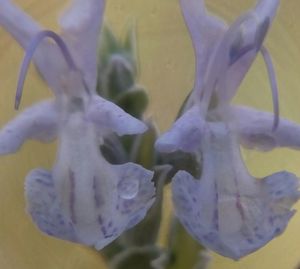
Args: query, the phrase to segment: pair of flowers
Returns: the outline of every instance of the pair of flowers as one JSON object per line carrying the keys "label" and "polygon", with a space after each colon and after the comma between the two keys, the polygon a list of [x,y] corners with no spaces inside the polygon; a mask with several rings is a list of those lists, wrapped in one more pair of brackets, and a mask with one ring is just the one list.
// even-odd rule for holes
{"label": "pair of flowers", "polygon": [[[194,89],[185,107],[185,111],[169,131],[157,140],[156,147],[161,152],[183,151],[202,155],[202,172],[200,180],[183,171],[179,171],[172,180],[173,199],[176,214],[189,233],[207,247],[223,255],[237,259],[257,249],[282,232],[294,213],[290,208],[299,197],[297,176],[287,172],[280,172],[258,180],[249,175],[243,163],[239,148],[240,143],[246,147],[269,150],[279,146],[300,147],[300,126],[283,119],[279,119],[275,76],[268,52],[262,45],[265,35],[276,12],[279,0],[260,0],[254,8],[239,18],[229,27],[223,22],[207,13],[203,0],[180,0],[183,15],[190,32],[196,55],[196,76]],[[153,173],[136,164],[111,165],[101,155],[98,148],[104,137],[114,132],[120,135],[146,132],[146,126],[110,102],[96,95],[97,57],[97,43],[104,7],[104,0],[74,0],[72,6],[63,16],[60,22],[62,29],[61,37],[50,31],[45,31],[29,17],[8,0],[0,0],[0,24],[6,28],[26,51],[16,95],[16,107],[19,106],[26,70],[32,57],[39,71],[55,94],[55,98],[30,107],[3,128],[0,133],[0,154],[16,152],[26,139],[36,139],[46,142],[58,137],[60,142],[56,162],[51,172],[41,169],[34,170],[27,176],[25,185],[28,210],[34,221],[43,232],[56,237],[93,246],[100,249],[142,220],[155,199],[155,189],[151,180]],[[229,103],[256,56],[260,50],[267,64],[274,96],[274,114],[255,110],[251,108],[233,106]],[[57,45],[44,40],[45,36],[53,38]]]}

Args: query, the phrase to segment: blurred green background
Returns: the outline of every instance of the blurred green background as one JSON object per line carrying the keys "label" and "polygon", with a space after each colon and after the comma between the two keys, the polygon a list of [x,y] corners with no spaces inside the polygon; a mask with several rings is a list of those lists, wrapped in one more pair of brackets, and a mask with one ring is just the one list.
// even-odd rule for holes
{"label": "blurred green background", "polygon": [[[192,87],[194,75],[194,57],[191,42],[180,12],[178,0],[127,0],[107,0],[105,20],[118,36],[122,36],[129,25],[135,22],[138,39],[138,51],[140,67],[140,83],[148,89],[150,97],[148,116],[154,118],[162,132],[170,127],[183,100]],[[23,184],[25,176],[31,169],[38,167],[51,168],[55,156],[56,144],[46,145],[29,141],[16,155],[1,157],[0,168],[0,268],[11,269],[84,269],[105,268],[100,256],[93,250],[74,244],[68,243],[45,236],[37,230],[24,210],[25,206]],[[272,55],[279,84],[280,94],[280,107],[282,115],[300,123],[300,77],[300,34],[298,29],[300,25],[300,18],[299,14],[300,4],[298,0],[288,0],[282,2],[277,16],[267,37],[266,44]],[[209,269],[248,269],[252,268],[273,269],[294,269],[300,260],[300,212],[291,221],[285,233],[260,250],[238,262],[214,254]],[[19,66],[22,60],[23,52],[10,36],[0,27],[0,122],[1,126],[17,114],[13,109],[14,95]],[[266,153],[243,151],[246,163],[251,173],[258,178],[280,170],[288,170],[300,175],[300,152],[285,149]],[[257,58],[234,101],[267,110],[272,110],[269,86],[265,69],[260,57]],[[42,1],[34,0],[15,0],[24,9],[47,28],[59,30],[56,20],[67,1],[57,0]],[[254,4],[254,0],[207,0],[209,9],[229,22]],[[32,67],[25,85],[25,93],[22,102],[22,108],[52,95]],[[172,210],[169,193],[167,189],[164,207],[164,219],[160,235],[160,245],[165,243],[169,218]]]}

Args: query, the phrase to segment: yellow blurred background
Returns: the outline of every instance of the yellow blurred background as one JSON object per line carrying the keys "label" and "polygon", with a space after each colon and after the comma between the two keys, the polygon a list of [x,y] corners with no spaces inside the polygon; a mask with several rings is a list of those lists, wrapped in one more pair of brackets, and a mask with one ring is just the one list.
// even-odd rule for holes
{"label": "yellow blurred background", "polygon": [[[138,40],[138,50],[141,70],[140,84],[145,85],[149,92],[151,100],[149,113],[157,122],[162,131],[169,128],[183,100],[193,85],[194,71],[194,57],[191,43],[180,12],[178,0],[108,0],[104,19],[120,37],[129,23],[135,21],[137,26]],[[1,157],[0,170],[0,269],[84,269],[105,268],[99,255],[93,250],[74,244],[68,243],[45,236],[37,230],[25,212],[25,206],[23,185],[26,174],[33,168],[40,167],[50,169],[55,157],[56,144],[46,145],[34,142],[27,142],[17,154]],[[300,0],[284,0],[281,4],[278,14],[269,33],[265,44],[270,49],[274,62],[280,89],[280,105],[282,115],[300,123],[300,77],[300,33],[298,29],[300,25]],[[294,269],[300,260],[300,212],[291,221],[285,233],[260,250],[238,262],[214,254],[209,269]],[[0,27],[0,127],[17,114],[13,109],[14,96],[19,67],[23,54],[22,50],[4,30]],[[287,170],[300,175],[300,152],[284,149],[266,153],[244,151],[245,160],[252,174],[261,177],[280,170]],[[259,56],[234,101],[268,110],[272,109],[269,86],[265,69]],[[62,8],[67,2],[60,0],[39,1],[35,0],[16,0],[26,11],[47,28],[58,30],[56,20]],[[242,12],[254,4],[255,0],[207,0],[209,9],[230,22]],[[23,108],[51,95],[47,88],[32,69],[26,82],[24,97],[21,104]],[[171,210],[170,196],[167,192],[165,209]],[[163,244],[167,229],[165,224],[161,232],[161,243]],[[165,223],[168,216],[168,212],[165,216]],[[300,208],[300,202],[296,207]]]}

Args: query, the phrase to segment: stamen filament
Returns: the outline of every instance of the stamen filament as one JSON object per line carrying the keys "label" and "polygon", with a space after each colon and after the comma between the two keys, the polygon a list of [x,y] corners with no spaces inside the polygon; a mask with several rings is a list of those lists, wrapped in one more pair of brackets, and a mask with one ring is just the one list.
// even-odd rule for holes
{"label": "stamen filament", "polygon": [[63,40],[59,35],[52,31],[48,30],[44,30],[44,31],[39,32],[31,41],[28,47],[25,52],[25,54],[20,70],[19,76],[16,93],[15,100],[15,109],[17,110],[19,107],[22,96],[23,87],[27,72],[28,72],[28,68],[35,51],[40,43],[43,39],[48,37],[53,39],[60,49],[62,53],[62,54],[65,59],[71,70],[78,70],[67,46]]}
{"label": "stamen filament", "polygon": [[269,78],[272,94],[273,105],[274,115],[274,120],[273,124],[272,131],[275,131],[277,128],[279,124],[279,106],[278,89],[275,72],[274,69],[271,57],[267,49],[263,46],[262,46],[260,50],[261,53],[263,57],[265,64],[267,68]]}

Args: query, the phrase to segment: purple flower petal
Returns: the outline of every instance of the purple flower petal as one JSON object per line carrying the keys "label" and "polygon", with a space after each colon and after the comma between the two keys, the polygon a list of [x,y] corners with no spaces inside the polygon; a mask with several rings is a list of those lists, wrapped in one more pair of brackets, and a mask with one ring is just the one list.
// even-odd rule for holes
{"label": "purple flower petal", "polygon": [[[121,165],[113,165],[112,167],[116,174],[118,179],[117,184],[117,197],[116,204],[113,204],[114,208],[111,208],[112,211],[104,214],[100,211],[101,215],[101,219],[103,222],[104,227],[107,233],[112,230],[115,230],[115,234],[114,238],[118,237],[122,233],[126,230],[131,228],[141,221],[145,216],[147,212],[153,204],[155,199],[155,190],[153,182],[151,180],[153,176],[153,172],[145,169],[141,166],[133,163],[128,163]],[[105,245],[105,241],[101,240],[98,240],[95,245],[96,249],[102,249]]]}
{"label": "purple flower petal", "polygon": [[[61,200],[58,195],[56,181],[49,172],[41,169],[34,170],[27,176],[25,188],[27,203],[27,209],[40,230],[47,234],[61,239],[96,247],[99,250],[118,237],[121,233],[135,225],[142,220],[154,201],[155,189],[152,181],[153,173],[135,164],[129,163],[122,165],[114,166],[108,165],[116,174],[110,174],[109,178],[95,176],[93,184],[88,185],[84,188],[89,190],[91,195],[78,197],[79,191],[77,184],[81,184],[76,179],[76,174],[71,175],[74,181],[67,197],[73,197],[68,205],[74,212],[70,215],[64,207]],[[109,180],[114,188],[106,189]],[[90,207],[85,206],[88,200]]]}
{"label": "purple flower petal", "polygon": [[[91,91],[95,91],[97,74],[97,48],[104,8],[104,0],[74,0],[69,10],[62,17],[60,23],[62,27],[62,37],[66,42],[77,65],[82,72],[88,86]],[[10,1],[5,0],[1,2],[0,19],[0,23],[17,41],[22,47],[26,50],[29,43],[35,35],[44,29],[29,16]],[[44,41],[39,47],[34,58],[34,62],[49,86],[54,90],[56,94],[60,93],[64,83],[62,78],[69,70],[57,47],[48,41]]]}
{"label": "purple flower petal", "polygon": [[230,113],[232,121],[236,128],[241,143],[244,147],[248,148],[261,150],[266,151],[271,150],[277,147],[288,147],[298,149],[300,149],[300,125],[289,120],[281,118],[278,127],[275,131],[272,130],[273,124],[274,115],[272,113],[256,110],[248,107],[236,106],[232,106],[230,109]]}
{"label": "purple flower petal", "polygon": [[54,181],[50,172],[42,169],[37,169],[30,172],[30,174],[26,177],[25,188],[25,194],[27,202],[27,212],[31,215],[33,220],[36,224],[40,230],[49,235],[66,240],[77,242],[78,240],[75,229],[70,219],[64,215],[59,203],[54,185]]}
{"label": "purple flower petal", "polygon": [[62,28],[62,35],[66,42],[74,58],[76,63],[81,69],[89,88],[93,91],[96,89],[97,69],[97,60],[98,56],[97,51],[97,47],[99,39],[105,2],[104,0],[73,0],[70,7],[63,15],[60,20],[60,24]]}
{"label": "purple flower petal", "polygon": [[194,91],[190,99],[190,102],[196,99],[205,97],[203,101],[207,107],[215,90],[217,95],[217,100],[220,104],[227,103],[232,99],[260,49],[270,24],[275,16],[279,1],[260,0],[256,7],[240,17],[231,25],[227,31],[224,23],[217,19],[209,15],[206,11],[203,0],[195,0],[191,1],[185,0],[181,0],[181,8],[183,12],[186,23],[189,29],[194,46],[196,55],[196,75]]}
{"label": "purple flower petal", "polygon": [[[28,109],[0,131],[0,153],[4,154],[16,151],[26,139],[39,139],[45,142],[59,134],[59,148],[55,165],[52,173],[39,169],[30,173],[26,180],[26,194],[29,212],[37,225],[43,232],[55,237],[91,246],[101,249],[115,239],[124,231],[132,227],[142,220],[154,201],[155,189],[152,182],[153,172],[131,163],[115,166],[108,163],[100,154],[98,139],[110,132],[115,131],[118,135],[142,133],[148,129],[146,125],[128,114],[116,105],[96,95],[95,88],[96,78],[97,40],[101,24],[104,0],[74,0],[72,8],[62,18],[63,36],[71,51],[70,56],[64,42],[52,31],[43,31],[37,35],[41,28],[28,16],[7,1],[3,5],[4,9],[0,11],[0,21],[28,51],[21,74],[16,101],[20,100],[22,85],[30,59],[36,47],[44,37],[49,36],[59,43],[64,55],[71,64],[69,69],[61,54],[57,54],[58,48],[50,43],[42,42],[34,59],[40,71],[50,86],[56,90],[57,96],[55,101],[40,103]],[[34,36],[33,43],[27,48],[30,41]],[[24,25],[19,25],[22,21]]]}
{"label": "purple flower petal", "polygon": [[281,0],[258,0],[256,5],[255,8],[255,12],[259,18],[269,17],[271,21],[272,21],[276,14],[280,1]]}
{"label": "purple flower petal", "polygon": [[222,123],[211,123],[205,137],[205,142],[202,147],[202,154],[203,162],[201,179],[195,180],[188,172],[181,171],[176,174],[172,183],[173,198],[176,214],[189,233],[203,245],[223,255],[234,259],[238,259],[258,249],[283,232],[294,213],[290,208],[299,198],[300,194],[298,190],[299,182],[296,176],[287,172],[280,172],[267,177],[261,180],[256,179],[249,175],[240,156],[239,147],[232,132]]}
{"label": "purple flower petal", "polygon": [[[249,12],[252,15],[242,25],[242,26],[236,33],[235,39],[232,39],[229,47],[228,54],[230,58],[228,69],[218,88],[217,92],[220,102],[229,102],[233,97],[235,95],[238,88],[248,71],[261,47],[269,27],[276,13],[279,4],[278,0],[273,1],[267,0],[260,0],[254,9]],[[224,53],[224,47],[223,45],[219,47],[220,52]]]}
{"label": "purple flower petal", "polygon": [[206,71],[209,60],[221,39],[227,27],[225,23],[218,18],[211,15],[206,11],[204,0],[180,0],[181,7],[185,22],[189,30],[195,51],[196,57],[195,79],[194,86],[194,94],[197,94],[198,98],[200,96],[204,81],[204,75]]}
{"label": "purple flower petal", "polygon": [[144,123],[130,115],[113,103],[95,95],[92,99],[87,111],[86,116],[88,120],[92,122],[96,125],[99,132],[102,136],[109,132],[115,131],[118,135],[133,134],[143,133],[147,130],[147,126]]}
{"label": "purple flower petal", "polygon": [[208,106],[211,100],[211,96],[215,93],[218,101],[217,105],[228,103],[235,94],[242,80],[246,74],[256,56],[258,51],[257,48],[257,38],[257,31],[261,32],[265,35],[265,31],[259,31],[260,27],[265,27],[265,24],[258,25],[254,12],[248,12],[237,19],[228,29],[211,58],[207,70],[205,78],[205,89],[203,89],[202,105]]}
{"label": "purple flower petal", "polygon": [[4,27],[16,40],[25,50],[31,40],[36,34],[42,30],[39,24],[35,22],[32,18],[20,9],[9,0],[1,0],[0,19],[0,25]]}
{"label": "purple flower petal", "polygon": [[39,140],[43,142],[48,142],[53,140],[57,135],[58,129],[59,115],[57,109],[57,104],[53,101],[46,101],[37,104],[27,109],[13,120],[1,129],[0,134],[0,154],[4,154],[16,152],[27,139],[35,139]]}
{"label": "purple flower petal", "polygon": [[162,152],[173,152],[177,150],[180,150],[188,152],[193,152],[199,150],[199,146],[201,142],[204,133],[205,127],[205,123],[201,116],[200,110],[197,106],[193,106],[193,107],[182,115],[173,125],[171,129],[164,134],[158,138],[155,144],[156,149]]}
{"label": "purple flower petal", "polygon": [[[78,70],[66,45],[59,35],[52,31],[46,30],[40,32],[35,36],[33,38],[26,50],[20,70],[15,99],[15,109],[18,109],[21,100],[23,89],[24,84],[27,73],[31,60],[34,55],[36,50],[45,38],[52,38],[58,46],[61,51],[63,57],[67,63],[70,69],[70,73],[75,72],[79,73]],[[63,92],[62,90],[61,88],[61,92]]]}
{"label": "purple flower petal", "polygon": [[[145,169],[140,166],[128,163],[120,166],[115,166],[108,163],[102,156],[99,150],[98,143],[98,137],[93,123],[85,120],[84,104],[75,99],[75,104],[70,104],[80,106],[70,108],[67,106],[61,123],[59,148],[56,161],[52,175],[56,199],[64,218],[70,221],[75,232],[76,238],[76,242],[87,245],[94,246],[99,249],[110,243],[119,236],[122,232],[136,224],[142,219],[153,202],[154,191],[154,187],[151,181],[153,173]],[[106,119],[105,113],[102,118]]]}

